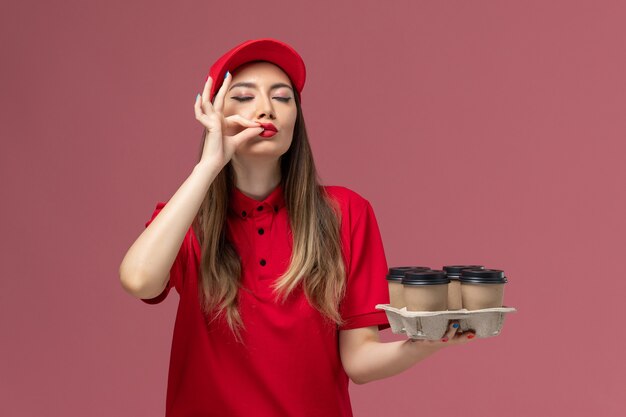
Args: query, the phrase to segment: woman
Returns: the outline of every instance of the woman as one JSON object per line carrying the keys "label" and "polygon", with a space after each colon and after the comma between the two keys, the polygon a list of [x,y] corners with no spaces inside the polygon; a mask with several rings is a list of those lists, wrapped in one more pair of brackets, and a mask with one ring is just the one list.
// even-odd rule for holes
{"label": "woman", "polygon": [[196,118],[204,127],[200,159],[189,177],[167,203],[159,203],[141,235],[130,248],[120,267],[121,282],[127,291],[150,305],[163,301],[173,286],[180,295],[171,351],[165,416],[352,416],[348,388],[349,379],[360,384],[398,374],[446,345],[466,343],[473,333],[457,334],[453,322],[443,341],[403,341],[380,343],[377,331],[390,327],[384,311],[375,309],[375,305],[389,303],[386,279],[387,265],[379,229],[370,202],[346,187],[319,185],[300,104],[306,71],[300,55],[288,45],[272,38],[246,41],[227,52],[212,66],[203,91],[194,104]]}

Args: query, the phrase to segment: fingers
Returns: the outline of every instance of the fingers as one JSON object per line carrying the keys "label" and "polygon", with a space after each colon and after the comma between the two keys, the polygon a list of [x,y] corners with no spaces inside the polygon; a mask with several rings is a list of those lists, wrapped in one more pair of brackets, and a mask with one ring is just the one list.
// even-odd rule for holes
{"label": "fingers", "polygon": [[423,339],[410,339],[408,340],[417,344],[421,344],[435,348],[441,348],[447,346],[463,344],[476,339],[476,335],[473,329],[464,332],[460,331],[460,327],[458,321],[454,320],[449,323],[448,328],[442,338],[437,340]]}
{"label": "fingers", "polygon": [[208,112],[205,112],[206,108],[202,108],[207,104],[202,102],[203,100],[200,95],[197,95],[196,100],[194,104],[194,110],[196,119],[202,123],[205,127],[209,128],[209,125],[212,112],[210,108],[210,103],[208,103],[209,108]]}
{"label": "fingers", "polygon": [[206,113],[210,113],[212,109],[212,105],[209,99],[210,92],[211,88],[213,82],[212,77],[209,76],[205,84],[202,94],[202,99],[201,101],[202,107],[205,112]]}
{"label": "fingers", "polygon": [[197,120],[200,120],[201,118],[204,114],[201,107],[202,100],[202,96],[198,94],[196,97],[196,100],[194,104],[194,108],[195,116]]}
{"label": "fingers", "polygon": [[443,336],[441,340],[443,343],[448,342],[449,339],[453,338],[456,332],[459,327],[459,325],[458,321],[452,320],[449,324],[446,332]]}
{"label": "fingers", "polygon": [[236,128],[240,128],[242,125],[245,129],[232,137],[236,147],[240,146],[244,142],[258,135],[265,129],[261,127],[259,122],[255,122],[245,118],[240,115],[232,115],[225,118],[225,122],[227,131]]}
{"label": "fingers", "polygon": [[476,335],[474,331],[469,331],[461,334],[457,334],[454,339],[460,341],[468,341],[476,338]]}
{"label": "fingers", "polygon": [[226,117],[225,120],[226,128],[232,128],[238,125],[246,127],[259,127],[260,123],[245,118],[240,115],[237,114]]}
{"label": "fingers", "polygon": [[213,107],[216,112],[222,112],[223,107],[224,103],[224,97],[232,79],[232,75],[228,71],[226,76],[215,97],[213,103]]}
{"label": "fingers", "polygon": [[259,135],[265,128],[259,127],[250,127],[245,129],[241,132],[231,138],[234,143],[236,148],[237,148],[243,143]]}
{"label": "fingers", "polygon": [[450,339],[449,344],[464,344],[476,338],[476,335],[474,330],[468,330],[470,331],[462,332],[458,331],[454,337]]}

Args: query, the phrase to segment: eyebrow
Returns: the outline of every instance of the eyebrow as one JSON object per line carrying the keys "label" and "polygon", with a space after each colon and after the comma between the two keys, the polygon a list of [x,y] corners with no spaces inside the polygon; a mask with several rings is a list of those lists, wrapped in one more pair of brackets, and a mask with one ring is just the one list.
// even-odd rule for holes
{"label": "eyebrow", "polygon": [[[239,82],[234,84],[230,87],[228,91],[236,87],[242,87],[257,88],[257,87],[256,83],[250,82]],[[270,87],[270,91],[281,87],[285,87],[290,89],[293,91],[292,87],[290,85],[283,83],[275,83]]]}

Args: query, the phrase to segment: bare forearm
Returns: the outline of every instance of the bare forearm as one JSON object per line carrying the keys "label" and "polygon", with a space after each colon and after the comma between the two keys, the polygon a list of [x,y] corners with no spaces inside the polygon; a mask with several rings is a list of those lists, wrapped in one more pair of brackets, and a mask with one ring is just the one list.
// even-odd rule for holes
{"label": "bare forearm", "polygon": [[134,295],[143,298],[150,298],[157,295],[165,285],[169,272],[186,234],[211,184],[220,170],[216,167],[200,164],[195,166],[192,172],[167,203],[158,215],[136,240],[127,252],[120,266],[120,279],[125,289]]}
{"label": "bare forearm", "polygon": [[359,368],[355,369],[353,381],[359,384],[367,383],[372,381],[389,377],[396,375],[410,368],[416,364],[439,350],[441,348],[418,342],[413,342],[408,340],[384,343],[375,341],[369,341],[362,346],[358,351],[355,362],[359,364]]}

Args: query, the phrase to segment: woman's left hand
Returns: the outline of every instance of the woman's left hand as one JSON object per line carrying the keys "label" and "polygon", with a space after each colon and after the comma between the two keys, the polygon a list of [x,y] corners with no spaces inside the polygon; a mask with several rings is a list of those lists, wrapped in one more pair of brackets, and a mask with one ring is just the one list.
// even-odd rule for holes
{"label": "woman's left hand", "polygon": [[471,330],[463,332],[458,329],[461,329],[457,320],[452,320],[449,322],[448,329],[441,339],[436,340],[414,339],[410,339],[410,342],[427,346],[434,348],[441,348],[446,346],[466,344],[475,338],[475,332]]}

